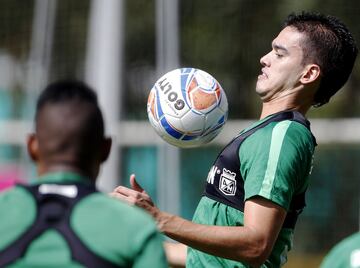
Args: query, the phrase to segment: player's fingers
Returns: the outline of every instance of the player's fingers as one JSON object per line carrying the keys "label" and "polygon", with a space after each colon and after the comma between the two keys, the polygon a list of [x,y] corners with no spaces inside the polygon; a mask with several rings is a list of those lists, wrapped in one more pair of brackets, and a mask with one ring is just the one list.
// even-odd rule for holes
{"label": "player's fingers", "polygon": [[[128,188],[124,186],[119,186],[112,192],[119,195],[120,195],[129,199],[143,201],[148,202],[152,204],[153,203],[151,198],[150,197],[145,191],[141,192]],[[130,202],[132,203],[136,203],[136,201],[134,202]]]}
{"label": "player's fingers", "polygon": [[119,186],[115,188],[113,192],[126,196],[136,196],[140,193],[137,191],[124,186]]}
{"label": "player's fingers", "polygon": [[132,188],[133,189],[139,192],[145,192],[143,188],[140,186],[136,180],[135,174],[131,174],[130,179],[130,184]]}
{"label": "player's fingers", "polygon": [[117,189],[121,189],[119,188],[124,186],[117,186],[113,191],[113,192],[117,192],[119,190]]}
{"label": "player's fingers", "polygon": [[109,194],[109,195],[114,198],[125,202],[131,205],[135,205],[142,208],[146,210],[149,210],[153,205],[152,201],[147,197],[149,196],[136,192],[139,194],[137,195],[132,195],[126,196],[117,192],[113,192]]}
{"label": "player's fingers", "polygon": [[131,202],[135,201],[133,200],[135,199],[130,198],[127,196],[125,196],[116,192],[111,192],[113,193],[109,193],[109,197],[110,196],[114,198],[125,202],[131,204],[135,204]]}

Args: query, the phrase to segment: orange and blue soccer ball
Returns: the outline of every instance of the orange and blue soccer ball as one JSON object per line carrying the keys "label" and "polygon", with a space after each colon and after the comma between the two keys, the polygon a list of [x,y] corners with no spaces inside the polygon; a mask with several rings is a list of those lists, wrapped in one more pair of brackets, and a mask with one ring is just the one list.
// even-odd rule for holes
{"label": "orange and blue soccer ball", "polygon": [[165,74],[156,81],[148,96],[147,110],[149,121],[159,136],[167,142],[175,146],[183,148],[196,147],[206,144],[215,138],[220,132],[227,120],[228,108],[228,104],[225,92],[218,81],[214,77],[208,73],[199,69],[191,68],[180,68],[171,71]]}

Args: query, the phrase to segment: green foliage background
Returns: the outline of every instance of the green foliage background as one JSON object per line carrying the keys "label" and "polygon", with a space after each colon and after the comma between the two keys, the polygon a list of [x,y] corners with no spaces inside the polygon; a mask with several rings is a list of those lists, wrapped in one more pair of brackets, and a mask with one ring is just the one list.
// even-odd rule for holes
{"label": "green foliage background", "polygon": [[[260,103],[254,91],[255,82],[260,69],[259,58],[270,50],[270,42],[278,33],[284,18],[290,13],[305,10],[322,12],[337,16],[346,23],[354,35],[356,40],[360,44],[360,2],[355,0],[342,1],[328,0],[305,0],[301,1],[281,0],[227,0],[219,1],[197,0],[179,0],[180,67],[196,67],[207,71],[216,77],[226,91],[230,103],[229,118],[258,118]],[[130,119],[146,119],[144,108],[149,90],[156,79],[156,26],[155,1],[145,0],[124,1],[125,37],[125,93],[123,100],[123,117]],[[90,0],[62,0],[57,2],[56,22],[51,63],[51,80],[70,76],[83,77],[90,4]],[[0,0],[0,51],[8,53],[19,60],[25,61],[28,57],[31,35],[34,1],[10,0]],[[310,117],[360,117],[359,90],[360,73],[358,60],[353,73],[345,88],[332,99],[332,104],[313,110],[309,113]]]}

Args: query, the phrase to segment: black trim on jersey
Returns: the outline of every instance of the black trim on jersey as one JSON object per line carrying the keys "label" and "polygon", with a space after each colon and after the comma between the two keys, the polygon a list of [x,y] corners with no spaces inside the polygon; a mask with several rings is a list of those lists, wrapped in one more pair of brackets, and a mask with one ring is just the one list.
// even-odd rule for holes
{"label": "black trim on jersey", "polygon": [[73,198],[53,193],[49,194],[43,194],[39,192],[39,187],[43,184],[30,186],[21,185],[17,185],[29,191],[35,199],[37,206],[37,213],[36,218],[32,226],[25,231],[20,237],[6,248],[0,252],[0,267],[4,267],[21,258],[25,255],[28,248],[32,242],[47,230],[53,229],[59,232],[64,238],[67,241],[73,260],[86,267],[95,268],[100,267],[111,268],[120,267],[89,250],[86,246],[70,227],[70,217],[73,207],[83,198],[93,193],[97,192],[94,185],[74,184],[56,184],[59,185],[72,185],[76,187],[78,192],[77,196]]}
{"label": "black trim on jersey", "polygon": [[[305,126],[311,133],[309,121],[300,113],[295,111],[285,111],[283,112],[277,113],[253,128],[237,136],[227,145],[223,149],[219,154],[212,167],[209,173],[205,189],[204,195],[214,200],[234,208],[242,212],[244,211],[245,196],[244,189],[244,181],[240,171],[240,167],[241,163],[238,152],[241,145],[244,140],[253,134],[258,130],[273,122],[278,122],[286,120],[295,121]],[[290,207],[283,225],[283,228],[294,228],[298,216],[301,212],[305,205],[305,192],[293,196]],[[312,134],[314,145],[316,147],[316,141],[314,136]]]}

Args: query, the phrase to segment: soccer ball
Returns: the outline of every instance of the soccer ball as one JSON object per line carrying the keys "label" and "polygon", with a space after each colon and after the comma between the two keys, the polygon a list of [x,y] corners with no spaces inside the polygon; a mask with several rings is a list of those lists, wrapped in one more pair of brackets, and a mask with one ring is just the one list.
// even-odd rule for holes
{"label": "soccer ball", "polygon": [[159,136],[172,145],[183,148],[195,147],[203,145],[211,141],[219,134],[227,119],[228,109],[228,102],[224,91],[218,81],[212,76],[206,72],[199,69],[191,68],[181,68],[170,71],[157,80],[154,85],[149,94],[147,105],[147,110],[149,121]]}

